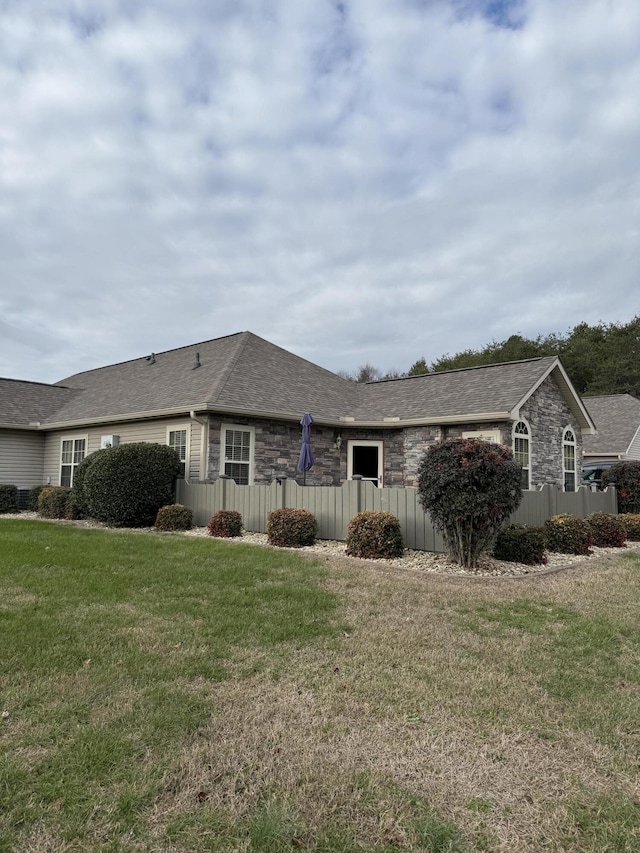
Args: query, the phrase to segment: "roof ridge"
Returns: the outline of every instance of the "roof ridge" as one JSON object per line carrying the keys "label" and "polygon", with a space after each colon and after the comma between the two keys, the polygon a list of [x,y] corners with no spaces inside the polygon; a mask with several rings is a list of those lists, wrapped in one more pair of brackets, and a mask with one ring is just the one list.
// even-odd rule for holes
{"label": "roof ridge", "polygon": [[208,402],[213,403],[218,399],[223,392],[241,355],[248,343],[251,334],[248,330],[239,333],[235,333],[238,337],[234,350],[227,362],[226,366],[221,372],[214,382]]}
{"label": "roof ridge", "polygon": [[438,376],[461,372],[519,364],[536,362],[548,359],[558,359],[560,356],[540,356],[523,359],[504,362],[491,363],[457,368],[453,368],[449,370],[436,371],[418,374],[397,377],[393,377],[370,381],[362,384],[365,385],[374,385],[386,382],[393,382],[423,378],[426,376]]}

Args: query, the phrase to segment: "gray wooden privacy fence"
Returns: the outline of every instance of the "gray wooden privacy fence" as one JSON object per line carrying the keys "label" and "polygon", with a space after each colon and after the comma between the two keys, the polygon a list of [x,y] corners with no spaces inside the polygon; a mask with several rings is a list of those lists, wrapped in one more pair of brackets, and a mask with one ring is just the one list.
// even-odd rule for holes
{"label": "gray wooden privacy fence", "polygon": [[[189,484],[183,480],[178,480],[176,499],[193,510],[196,525],[205,526],[215,512],[222,509],[235,510],[241,514],[245,531],[266,533],[269,512],[279,508],[306,508],[317,518],[320,539],[345,541],[349,522],[358,512],[366,510],[390,512],[399,519],[406,548],[443,553],[444,545],[440,533],[434,529],[430,519],[419,504],[417,490],[412,488],[377,488],[370,482],[357,479],[344,482],[341,486],[303,486],[284,477],[267,485],[239,486],[232,479],[220,478],[212,484]],[[522,505],[510,520],[530,526],[539,526],[550,516],[564,512],[583,517],[595,511],[617,513],[616,489],[610,488],[603,492],[594,492],[584,486],[574,493],[563,493],[554,486],[543,486],[540,491],[524,491]]]}

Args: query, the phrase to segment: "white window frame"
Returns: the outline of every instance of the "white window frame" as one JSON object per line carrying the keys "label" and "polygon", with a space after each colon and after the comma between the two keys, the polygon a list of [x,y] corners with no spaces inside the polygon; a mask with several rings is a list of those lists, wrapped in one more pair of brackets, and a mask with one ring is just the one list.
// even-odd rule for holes
{"label": "white window frame", "polygon": [[362,478],[367,481],[375,482],[378,487],[383,488],[384,464],[384,444],[383,440],[366,440],[348,439],[347,465],[347,477],[350,481],[353,477],[353,452],[355,447],[378,447],[378,474],[377,478]]}
{"label": "white window frame", "polygon": [[[220,430],[220,464],[219,469],[220,475],[226,475],[226,464],[235,464],[246,465],[248,470],[248,485],[253,485],[254,479],[255,430],[255,427],[241,424],[223,423]],[[226,431],[238,431],[249,434],[249,460],[226,459]]]}
{"label": "white window frame", "polygon": [[185,432],[185,448],[184,459],[180,458],[180,462],[184,464],[184,478],[188,480],[189,474],[190,448],[191,435],[190,434],[190,423],[184,423],[182,424],[176,424],[167,426],[166,437],[166,444],[171,447],[172,446],[177,450],[176,446],[171,444],[171,433]]}
{"label": "white window frame", "polygon": [[[532,455],[532,442],[531,429],[527,420],[521,417],[514,424],[512,430],[512,447],[515,461],[520,462],[518,456],[522,451],[516,452],[516,439],[523,441],[526,437],[527,443],[528,467],[523,466],[523,471],[527,472],[527,486],[520,485],[522,489],[531,490]],[[515,432],[521,423],[526,429],[526,434]]]}
{"label": "white window frame", "polygon": [[[577,450],[576,431],[572,426],[568,425],[563,429],[562,436],[562,478],[563,490],[567,492],[566,485],[566,474],[573,474],[574,480],[574,489],[569,491],[577,491],[578,487],[577,466]],[[573,449],[573,469],[567,468],[565,451],[568,447]],[[566,439],[569,432],[571,436],[571,440]]]}
{"label": "white window frame", "polygon": [[[62,485],[63,476],[62,475],[63,467],[70,467],[70,478],[69,487],[73,487],[73,482],[75,470],[80,463],[89,455],[88,450],[89,441],[88,434],[69,434],[60,436],[59,471],[59,483]],[[69,441],[73,443],[71,448],[72,458],[70,462],[63,461],[64,443]],[[75,461],[76,457],[76,442],[84,441],[84,450],[82,459]]]}
{"label": "white window frame", "polygon": [[500,430],[496,429],[491,430],[481,431],[463,431],[461,437],[464,439],[473,439],[485,441],[490,443],[501,444],[501,437]]}

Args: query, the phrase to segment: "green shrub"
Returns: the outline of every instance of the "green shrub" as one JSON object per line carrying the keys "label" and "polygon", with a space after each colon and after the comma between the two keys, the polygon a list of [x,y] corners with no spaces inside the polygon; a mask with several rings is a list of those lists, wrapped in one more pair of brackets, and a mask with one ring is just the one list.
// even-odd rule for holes
{"label": "green shrub", "polygon": [[231,538],[241,536],[243,524],[240,512],[233,510],[218,510],[211,518],[207,528],[208,534],[216,537]]}
{"label": "green shrub", "polygon": [[94,454],[95,458],[85,471],[82,485],[84,501],[88,515],[110,525],[135,527],[152,526],[161,507],[173,502],[175,481],[182,467],[177,452],[170,446],[150,443],[132,443],[115,446]]}
{"label": "green shrub", "polygon": [[512,451],[504,446],[473,439],[458,439],[429,447],[420,462],[418,472],[418,488],[420,504],[428,512],[435,527],[441,531],[449,554],[462,566],[474,568],[481,553],[489,548],[504,523],[521,503],[521,466],[514,461]]}
{"label": "green shrub", "polygon": [[594,545],[598,547],[624,547],[626,539],[626,533],[625,528],[618,516],[609,513],[601,512],[597,512],[588,516],[585,520],[589,525]]}
{"label": "green shrub", "polygon": [[38,512],[38,502],[39,496],[42,491],[47,486],[43,485],[36,485],[31,488],[29,492],[28,503],[28,510],[32,512]]}
{"label": "green shrub", "polygon": [[191,509],[181,504],[176,503],[164,506],[159,509],[156,517],[155,528],[162,531],[179,531],[190,530],[193,526],[193,513]]}
{"label": "green shrub", "polygon": [[618,517],[623,525],[627,540],[634,541],[640,541],[640,514],[633,514],[629,513],[620,515]]}
{"label": "green shrub", "polygon": [[543,529],[538,527],[527,527],[520,525],[512,524],[500,531],[497,536],[493,549],[493,554],[495,558],[503,561],[520,563],[528,565],[538,565],[547,563],[545,536]]}
{"label": "green shrub", "polygon": [[302,547],[314,544],[318,528],[316,518],[312,513],[305,509],[284,508],[269,512],[267,528],[268,541],[272,545],[283,547]]}
{"label": "green shrub", "polygon": [[0,484],[0,513],[14,513],[18,512],[18,490],[15,485],[5,484]]}
{"label": "green shrub", "polygon": [[75,469],[73,477],[73,486],[76,517],[80,518],[88,516],[89,512],[84,485],[87,471],[92,467],[103,452],[102,449],[88,455],[84,459]]}
{"label": "green shrub", "polygon": [[590,548],[593,542],[590,525],[583,519],[569,514],[560,514],[547,519],[544,524],[544,530],[547,549],[552,552],[582,555],[592,554]]}
{"label": "green shrub", "polygon": [[399,521],[395,516],[387,512],[362,511],[351,519],[348,526],[346,545],[346,553],[351,556],[369,559],[402,557],[404,548],[402,533]]}
{"label": "green shrub", "polygon": [[38,499],[38,512],[42,517],[52,519],[68,519],[73,517],[72,500],[72,491],[69,487],[53,486],[45,486],[40,492]]}
{"label": "green shrub", "polygon": [[631,513],[635,514],[640,513],[640,461],[632,460],[617,463],[602,473],[602,483],[603,489],[612,484],[616,486],[617,491],[618,509],[620,513],[627,514]]}

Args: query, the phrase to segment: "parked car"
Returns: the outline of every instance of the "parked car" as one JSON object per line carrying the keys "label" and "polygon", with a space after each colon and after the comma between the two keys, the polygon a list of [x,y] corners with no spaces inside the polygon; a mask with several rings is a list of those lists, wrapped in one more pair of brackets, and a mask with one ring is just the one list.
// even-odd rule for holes
{"label": "parked car", "polygon": [[598,489],[602,489],[602,475],[604,471],[609,469],[621,460],[608,460],[606,461],[599,461],[583,463],[582,476],[582,485],[595,485]]}

